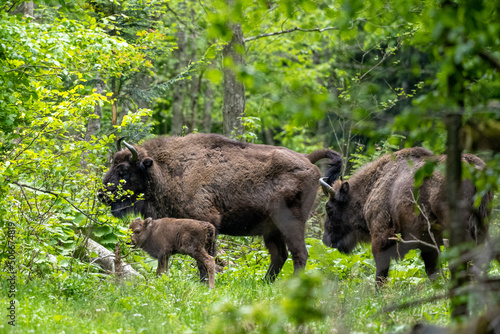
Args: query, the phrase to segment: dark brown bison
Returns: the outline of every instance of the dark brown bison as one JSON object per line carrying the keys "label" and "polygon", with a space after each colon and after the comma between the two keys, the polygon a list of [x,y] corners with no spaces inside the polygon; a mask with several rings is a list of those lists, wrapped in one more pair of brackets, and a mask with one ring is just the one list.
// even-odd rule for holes
{"label": "dark brown bison", "polygon": [[200,263],[202,263],[208,274],[208,284],[210,288],[214,288],[215,270],[215,263],[214,258],[209,253],[213,248],[213,244],[215,240],[215,227],[211,224],[207,222],[189,219],[162,218],[157,220],[136,218],[130,225],[129,228],[132,232],[131,243],[134,247],[140,247],[153,257],[158,259],[157,276],[160,276],[164,272],[168,272],[168,267],[169,257],[174,254],[185,254],[190,256]]}
{"label": "dark brown bison", "polygon": [[[410,249],[420,249],[427,275],[432,278],[437,271],[438,250],[428,245],[443,245],[443,231],[446,227],[447,215],[445,176],[437,171],[423,181],[414,197],[415,172],[429,160],[441,163],[445,160],[445,156],[435,157],[433,153],[423,148],[408,148],[382,157],[368,164],[357,171],[346,181],[336,180],[336,174],[320,180],[324,191],[329,194],[329,200],[326,205],[325,231],[323,237],[324,244],[337,249],[343,253],[350,253],[359,242],[371,242],[372,250],[376,264],[376,282],[381,283],[387,279],[391,259],[403,257]],[[467,231],[470,239],[480,243],[487,235],[487,227],[483,220],[489,215],[488,204],[492,199],[492,192],[485,195],[479,208],[473,208],[473,198],[476,190],[471,181],[463,181],[464,204],[467,212]],[[484,161],[471,154],[464,154],[461,159],[479,169],[485,168]],[[408,243],[398,242],[393,238],[399,233],[404,241],[421,240]],[[415,197],[420,211],[416,210]]]}
{"label": "dark brown bison", "polygon": [[[165,217],[197,219],[210,222],[216,227],[217,233],[239,236],[249,236],[262,235],[271,256],[271,263],[266,275],[267,279],[274,280],[291,251],[295,271],[305,266],[307,257],[304,235],[305,225],[317,192],[320,172],[315,162],[324,158],[330,159],[333,167],[341,163],[340,154],[328,149],[319,150],[309,154],[301,154],[285,148],[239,142],[220,135],[199,133],[180,137],[159,137],[146,141],[143,145],[134,147],[123,142],[128,149],[119,151],[114,155],[112,168],[105,174],[103,182],[106,191],[99,195],[101,200],[111,206],[113,215],[120,217],[132,212],[156,219]],[[132,190],[134,195],[118,196],[118,184],[124,190]],[[200,274],[204,277],[204,268],[199,264]],[[144,197],[138,201],[139,193]]]}

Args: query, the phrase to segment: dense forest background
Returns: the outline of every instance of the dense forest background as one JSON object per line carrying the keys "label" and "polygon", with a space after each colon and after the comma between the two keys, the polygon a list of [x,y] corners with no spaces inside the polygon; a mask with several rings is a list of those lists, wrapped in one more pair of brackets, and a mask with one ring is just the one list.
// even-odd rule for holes
{"label": "dense forest background", "polygon": [[[134,144],[152,135],[184,135],[195,132],[221,133],[238,140],[282,146],[304,153],[330,146],[345,157],[344,176],[348,177],[356,168],[386,152],[417,145],[457,158],[462,151],[474,152],[487,162],[485,171],[446,166],[452,190],[453,181],[465,176],[475,181],[479,196],[490,190],[497,191],[500,178],[500,1],[394,0],[258,0],[78,1],[0,1],[0,198],[2,290],[9,291],[8,277],[16,275],[17,324],[26,330],[60,332],[69,325],[86,328],[77,315],[79,311],[90,320],[89,331],[100,332],[146,328],[161,330],[161,323],[168,323],[169,332],[193,331],[232,332],[335,332],[349,329],[364,332],[407,331],[418,321],[449,325],[450,316],[460,320],[463,315],[476,319],[498,308],[498,263],[494,261],[481,284],[461,288],[458,301],[448,304],[449,291],[453,291],[454,273],[445,272],[435,285],[427,281],[417,255],[411,253],[399,267],[385,293],[375,295],[369,247],[360,248],[354,257],[346,257],[319,242],[326,198],[318,197],[318,206],[308,224],[309,264],[305,274],[269,287],[260,281],[269,259],[259,239],[222,237],[220,263],[226,270],[216,276],[220,292],[211,295],[195,282],[195,268],[187,259],[174,261],[169,278],[151,281],[154,264],[141,253],[130,253],[126,245],[128,223],[114,218],[96,198],[119,136]],[[124,260],[133,263],[142,280],[119,284],[103,270],[99,252],[114,251],[117,243],[122,245]],[[495,196],[490,232],[498,247],[499,224],[498,200]],[[163,305],[155,311],[136,311],[149,302]],[[462,235],[450,237],[451,249],[460,249]],[[11,331],[3,305],[1,331]],[[146,326],[136,314],[149,315],[156,323]],[[398,312],[390,305],[416,297]],[[448,251],[443,263],[459,258],[458,251]],[[455,303],[469,306],[461,315],[453,313]],[[289,260],[280,278],[291,276]],[[208,304],[208,309],[196,309],[195,303]],[[372,319],[360,325],[355,317]],[[328,302],[322,299],[324,295],[335,296]],[[7,306],[10,298],[1,296]]]}

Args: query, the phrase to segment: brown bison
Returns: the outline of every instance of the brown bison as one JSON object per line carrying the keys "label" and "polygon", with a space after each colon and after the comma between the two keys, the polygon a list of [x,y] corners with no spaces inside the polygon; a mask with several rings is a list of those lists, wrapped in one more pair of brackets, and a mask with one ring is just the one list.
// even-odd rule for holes
{"label": "brown bison", "polygon": [[[381,283],[387,279],[391,258],[402,258],[410,249],[420,249],[427,275],[432,279],[437,271],[438,251],[433,245],[442,245],[443,241],[442,233],[446,226],[447,219],[446,190],[445,177],[438,171],[425,179],[414,196],[415,172],[430,160],[441,163],[445,160],[445,156],[435,157],[433,153],[423,148],[408,148],[382,157],[368,164],[357,171],[346,181],[336,179],[338,174],[321,179],[323,190],[329,194],[329,200],[326,205],[325,231],[323,237],[324,244],[337,249],[343,253],[350,253],[359,242],[371,242],[372,250],[376,264],[376,282]],[[463,184],[463,196],[467,217],[467,233],[471,240],[480,242],[486,237],[487,229],[484,219],[489,215],[488,204],[492,199],[492,193],[485,194],[479,207],[474,209],[473,200],[476,190],[472,182],[465,180]],[[485,165],[482,160],[471,154],[464,154],[461,160],[481,170]],[[394,238],[398,233],[404,241],[414,240],[409,243],[399,242]],[[417,202],[419,211],[415,210]]]}
{"label": "brown bison", "polygon": [[162,218],[157,220],[136,218],[130,225],[129,228],[132,232],[131,243],[134,247],[138,247],[144,250],[150,255],[158,260],[158,265],[156,274],[159,276],[164,272],[168,272],[168,267],[169,257],[174,254],[184,254],[188,255],[202,263],[208,274],[208,283],[210,288],[214,288],[215,262],[213,257],[209,253],[213,248],[213,244],[215,240],[215,228],[211,223],[189,219]]}
{"label": "brown bison", "polygon": [[[195,219],[209,222],[215,226],[217,233],[239,236],[249,236],[262,235],[271,256],[271,263],[266,275],[267,279],[274,281],[291,251],[295,271],[305,266],[307,257],[304,235],[306,222],[318,190],[319,168],[313,164],[324,157],[331,160],[332,168],[337,169],[342,160],[338,153],[328,149],[319,150],[309,154],[301,154],[285,148],[239,142],[220,135],[199,133],[180,137],[159,137],[146,141],[143,145],[134,147],[123,141],[128,150],[120,150],[120,140],[118,144],[119,150],[114,156],[112,166],[103,179],[106,192],[99,193],[100,200],[111,206],[113,215],[121,217],[129,213],[140,214],[144,217],[161,218],[166,217]],[[126,191],[133,191],[132,195],[120,195],[119,187]],[[200,275],[204,277],[204,268],[199,263]]]}

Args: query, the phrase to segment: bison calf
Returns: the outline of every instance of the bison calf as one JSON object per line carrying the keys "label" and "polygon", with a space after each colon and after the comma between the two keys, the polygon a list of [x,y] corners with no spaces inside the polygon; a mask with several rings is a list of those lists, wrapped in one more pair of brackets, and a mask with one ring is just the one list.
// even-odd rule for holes
{"label": "bison calf", "polygon": [[133,233],[131,240],[133,246],[142,248],[151,256],[158,259],[157,276],[168,269],[168,261],[171,254],[186,254],[203,264],[208,274],[208,281],[210,289],[214,287],[215,265],[214,258],[209,254],[214,244],[215,232],[215,228],[212,224],[202,221],[187,219],[180,219],[166,218],[155,220],[148,218],[144,220],[138,218],[130,224],[129,228]]}

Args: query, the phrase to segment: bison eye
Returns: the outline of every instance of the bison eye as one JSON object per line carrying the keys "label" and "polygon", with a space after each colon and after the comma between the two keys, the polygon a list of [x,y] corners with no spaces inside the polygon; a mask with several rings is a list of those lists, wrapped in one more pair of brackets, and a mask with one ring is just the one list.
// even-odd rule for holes
{"label": "bison eye", "polygon": [[138,230],[132,232],[135,234],[139,234],[141,232]]}
{"label": "bison eye", "polygon": [[129,175],[128,170],[121,170],[120,169],[119,174],[122,179],[128,179]]}

